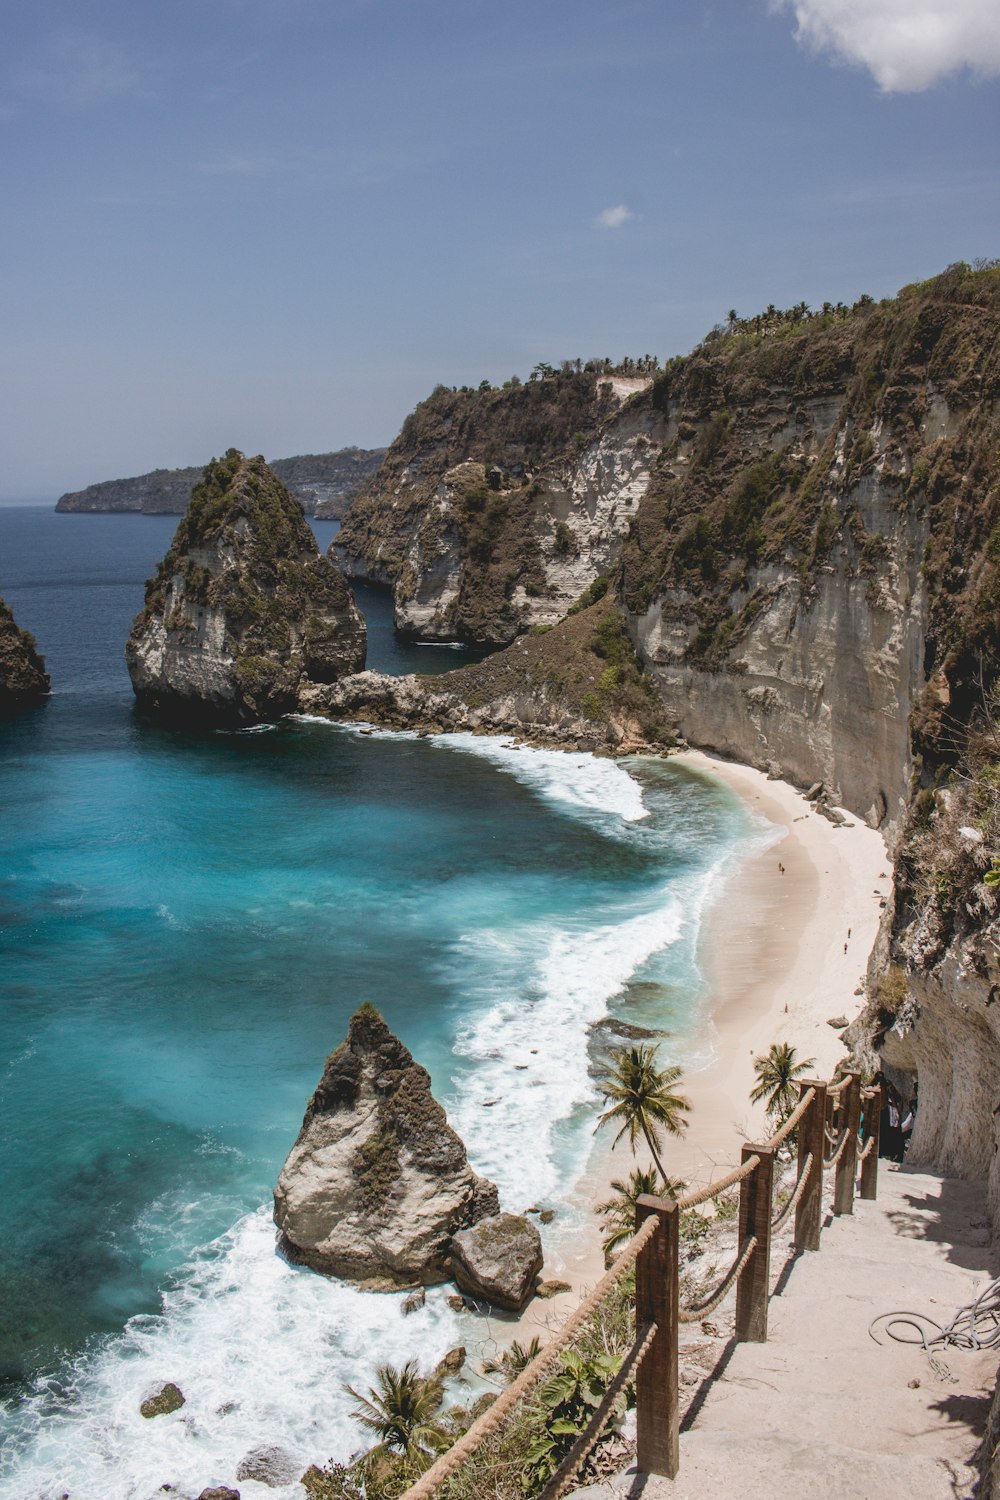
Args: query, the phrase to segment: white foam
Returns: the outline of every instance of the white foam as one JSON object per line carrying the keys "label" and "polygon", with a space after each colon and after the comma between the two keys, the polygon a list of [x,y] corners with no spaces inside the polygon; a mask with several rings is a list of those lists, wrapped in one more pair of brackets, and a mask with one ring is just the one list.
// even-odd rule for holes
{"label": "white foam", "polygon": [[611,814],[626,822],[635,822],[648,816],[639,784],[616,762],[584,752],[553,750],[518,745],[508,737],[454,733],[431,736],[432,742],[444,748],[480,755],[550,802],[589,817]]}
{"label": "white foam", "polygon": [[[275,1253],[275,1231],[266,1207],[238,1221],[165,1295],[162,1316],[131,1319],[124,1333],[95,1354],[79,1359],[70,1372],[68,1390],[44,1387],[25,1403],[19,1415],[20,1444],[7,1443],[0,1478],[2,1500],[41,1500],[68,1494],[75,1500],[147,1500],[169,1482],[178,1498],[196,1496],[207,1486],[234,1482],[237,1464],[250,1450],[270,1444],[289,1450],[302,1465],[344,1459],[371,1441],[348,1415],[356,1403],[343,1386],[347,1379],[365,1391],[378,1364],[415,1357],[425,1373],[460,1339],[461,1317],[446,1306],[445,1289],[430,1290],[425,1308],[404,1318],[400,1296],[371,1294],[290,1266]],[[145,1420],[139,1403],[169,1380],[180,1386],[187,1403],[176,1413]],[[270,1489],[251,1481],[237,1485],[247,1500],[256,1495],[276,1500],[303,1500],[299,1484]]]}
{"label": "white foam", "polygon": [[[560,1199],[572,1183],[560,1175],[560,1147],[566,1148],[566,1126],[576,1111],[595,1101],[596,1091],[589,1074],[588,1029],[607,1014],[608,1003],[652,954],[676,941],[682,921],[677,902],[661,890],[647,909],[625,919],[593,927],[580,920],[558,927],[511,931],[481,930],[462,939],[464,966],[481,973],[480,994],[499,994],[457,1038],[455,1051],[473,1065],[461,1080],[448,1112],[477,1168],[498,1182],[505,1207],[521,1211],[543,1200]],[[589,1149],[589,1136],[577,1138],[576,1176]],[[514,975],[528,976],[515,986],[509,982]]]}

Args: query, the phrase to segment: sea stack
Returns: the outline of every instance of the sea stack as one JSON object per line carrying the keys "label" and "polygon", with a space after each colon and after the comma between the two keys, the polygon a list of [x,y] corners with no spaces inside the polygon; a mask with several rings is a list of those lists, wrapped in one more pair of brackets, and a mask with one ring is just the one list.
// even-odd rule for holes
{"label": "sea stack", "polygon": [[254,723],[295,709],[300,685],[306,681],[328,683],[364,668],[366,629],[348,586],[334,565],[321,554],[300,506],[260,456],[249,458],[232,449],[206,467],[167,553],[146,590],[145,606],[134,622],[126,648],[126,660],[139,707],[171,720],[222,727]]}
{"label": "sea stack", "polygon": [[34,637],[27,631],[19,628],[8,605],[0,597],[0,714],[8,714],[28,706],[50,692],[50,681],[43,659],[36,650]]}
{"label": "sea stack", "polygon": [[322,1272],[348,1278],[368,1288],[383,1290],[447,1280],[451,1236],[499,1212],[497,1187],[472,1171],[464,1146],[431,1093],[429,1076],[372,1006],[365,1003],[351,1018],[347,1040],[328,1058],[321,1081],[308,1106],[300,1134],[282,1170],[275,1193],[275,1216],[289,1257]]}

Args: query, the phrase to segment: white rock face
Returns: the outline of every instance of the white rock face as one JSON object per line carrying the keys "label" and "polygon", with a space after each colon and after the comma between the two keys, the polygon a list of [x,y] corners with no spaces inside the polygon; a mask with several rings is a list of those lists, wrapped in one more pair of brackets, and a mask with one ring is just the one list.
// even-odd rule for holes
{"label": "white rock face", "polygon": [[349,1278],[365,1286],[380,1289],[446,1280],[450,1235],[499,1210],[496,1187],[471,1169],[464,1147],[431,1094],[429,1077],[371,1007],[364,1007],[352,1018],[348,1040],[329,1058],[297,1140],[281,1172],[275,1194],[275,1218],[290,1256],[320,1271]]}

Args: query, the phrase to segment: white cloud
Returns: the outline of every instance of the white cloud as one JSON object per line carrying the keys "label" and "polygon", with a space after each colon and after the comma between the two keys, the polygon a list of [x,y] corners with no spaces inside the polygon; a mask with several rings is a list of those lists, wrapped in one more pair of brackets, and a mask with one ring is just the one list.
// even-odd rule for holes
{"label": "white cloud", "polygon": [[995,0],[771,0],[772,10],[793,10],[797,22],[796,39],[817,52],[829,52],[840,60],[867,67],[884,93],[921,91],[949,75],[966,68],[979,78],[1000,76],[1000,7]]}
{"label": "white cloud", "polygon": [[595,223],[600,227],[608,229],[618,229],[635,216],[632,212],[624,203],[605,209],[598,214]]}

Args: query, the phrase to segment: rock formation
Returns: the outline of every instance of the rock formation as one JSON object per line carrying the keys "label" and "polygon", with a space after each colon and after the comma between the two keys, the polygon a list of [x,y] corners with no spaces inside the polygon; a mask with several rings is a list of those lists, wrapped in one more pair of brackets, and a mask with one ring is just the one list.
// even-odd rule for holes
{"label": "rock formation", "polygon": [[450,1262],[456,1283],[464,1291],[507,1310],[520,1311],[530,1297],[543,1262],[540,1236],[536,1227],[523,1217],[500,1213],[482,1219],[470,1228],[456,1233],[451,1240]]}
{"label": "rock formation", "polygon": [[0,713],[6,714],[27,706],[46,695],[50,689],[50,681],[43,659],[36,650],[34,638],[28,631],[19,628],[8,605],[0,598]]}
{"label": "rock formation", "polygon": [[224,459],[210,463],[155,577],[147,584],[145,608],[135,620],[125,653],[138,705],[167,718],[213,725],[240,725],[279,715],[293,708],[303,679],[326,683],[364,667],[366,630],[348,587],[329,560],[321,556],[300,507],[260,457],[248,459],[231,449]]}
{"label": "rock formation", "polygon": [[319,1085],[308,1106],[301,1131],[281,1173],[275,1193],[275,1218],[289,1256],[314,1268],[380,1290],[447,1280],[451,1236],[499,1210],[496,1186],[472,1171],[463,1145],[430,1092],[430,1079],[372,1006],[363,1005],[351,1019],[348,1038],[328,1059]]}
{"label": "rock formation", "polygon": [[[329,453],[299,456],[271,461],[270,468],[301,504],[305,512],[322,518],[339,519],[354,493],[365,479],[374,472],[385,456],[386,449],[367,450],[352,447]],[[160,469],[132,478],[103,481],[61,496],[55,508],[60,512],[171,514],[184,514],[193,490],[203,476],[202,466],[176,469]]]}
{"label": "rock formation", "polygon": [[[588,373],[547,371],[529,387],[462,393],[439,390],[409,418],[380,471],[351,505],[337,543],[347,568],[393,586],[398,625],[425,640],[449,636],[501,644],[566,612],[568,592],[603,587],[624,619],[660,714],[684,738],[824,793],[883,831],[896,858],[897,885],[869,970],[867,1015],[851,1032],[857,1051],[919,1082],[920,1105],[911,1150],[914,1161],[972,1177],[989,1173],[992,1221],[1000,1228],[1000,1154],[994,1110],[1000,1091],[1000,697],[1000,265],[958,265],[887,300],[734,319],[636,390],[606,395]],[[422,682],[353,679],[333,691],[333,711],[428,727],[512,728],[551,741],[613,744],[620,715],[609,700],[614,671],[576,700],[562,623],[543,635],[523,634],[473,686],[473,668]]]}

